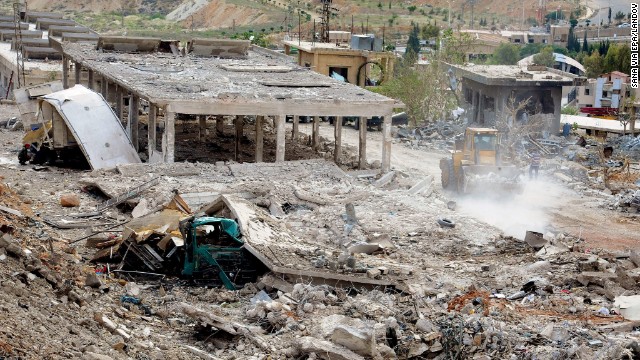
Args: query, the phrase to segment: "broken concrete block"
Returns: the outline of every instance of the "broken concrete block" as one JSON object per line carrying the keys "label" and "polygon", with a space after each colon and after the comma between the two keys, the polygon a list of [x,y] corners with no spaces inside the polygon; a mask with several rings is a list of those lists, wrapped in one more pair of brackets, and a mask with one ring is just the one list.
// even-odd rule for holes
{"label": "broken concrete block", "polygon": [[613,273],[599,272],[583,272],[577,276],[576,280],[584,286],[591,284],[597,285],[603,287],[605,286],[605,280],[611,280],[616,279],[617,275]]}
{"label": "broken concrete block", "polygon": [[60,198],[60,205],[63,207],[75,207],[79,206],[80,202],[80,201],[79,197],[75,194],[63,194]]}
{"label": "broken concrete block", "polygon": [[434,331],[434,327],[433,323],[429,320],[424,318],[420,318],[422,319],[418,319],[415,325],[418,330],[426,333],[430,333]]}
{"label": "broken concrete block", "polygon": [[87,238],[86,243],[85,243],[87,247],[99,247],[100,244],[107,242],[111,240],[109,236],[107,234],[101,233],[102,234],[97,234]]}
{"label": "broken concrete block", "polygon": [[640,268],[640,254],[632,250],[629,256],[629,259],[635,266]]}
{"label": "broken concrete block", "polygon": [[7,253],[14,256],[18,257],[22,257],[25,255],[23,250],[21,246],[8,234],[4,234],[0,239],[0,248],[4,248]]}
{"label": "broken concrete block", "polygon": [[375,352],[375,342],[373,334],[373,331],[365,329],[361,330],[344,325],[337,325],[335,328],[331,336],[331,341],[357,353],[364,356],[372,356]]}
{"label": "broken concrete block", "polygon": [[426,196],[430,196],[433,191],[433,185],[432,187],[434,177],[431,174],[424,179],[420,181],[413,186],[407,191],[411,195],[423,194]]}
{"label": "broken concrete block", "polygon": [[373,183],[374,186],[378,188],[382,187],[389,183],[394,179],[396,174],[395,171],[390,171],[384,175],[379,179]]}
{"label": "broken concrete block", "polygon": [[554,324],[548,324],[539,334],[546,338],[556,342],[562,343],[568,340],[571,335],[565,327],[559,326],[554,326]]}
{"label": "broken concrete block", "polygon": [[388,346],[383,344],[379,344],[377,347],[378,354],[385,360],[389,360],[396,359],[397,355],[393,349]]}
{"label": "broken concrete block", "polygon": [[148,214],[152,211],[149,208],[149,204],[148,200],[143,198],[138,203],[132,211],[131,216],[134,218],[138,218]]}
{"label": "broken concrete block", "polygon": [[113,360],[113,358],[109,356],[91,352],[85,352],[83,358],[85,360]]}
{"label": "broken concrete block", "polygon": [[430,349],[431,348],[427,345],[423,343],[412,343],[409,347],[408,357],[411,358],[416,357],[421,355]]}
{"label": "broken concrete block", "polygon": [[373,269],[368,269],[367,272],[367,277],[374,279],[380,276],[381,275],[381,271],[379,269],[375,268]]}
{"label": "broken concrete block", "polygon": [[92,272],[88,274],[87,275],[85,279],[85,286],[88,286],[92,288],[99,288],[102,284],[101,280],[99,278],[95,273],[96,272]]}
{"label": "broken concrete block", "polygon": [[358,253],[371,254],[375,252],[376,251],[380,250],[380,248],[378,244],[374,244],[360,243],[361,244],[356,244],[349,247],[348,250],[349,254],[354,254]]}
{"label": "broken concrete block", "polygon": [[300,352],[305,354],[312,353],[316,353],[321,359],[330,360],[365,360],[363,356],[357,354],[350,350],[334,344],[328,341],[321,340],[310,336],[298,338],[297,345]]}
{"label": "broken concrete block", "polygon": [[100,313],[96,312],[94,315],[94,320],[111,332],[113,332],[117,329],[117,325],[114,323],[104,315]]}

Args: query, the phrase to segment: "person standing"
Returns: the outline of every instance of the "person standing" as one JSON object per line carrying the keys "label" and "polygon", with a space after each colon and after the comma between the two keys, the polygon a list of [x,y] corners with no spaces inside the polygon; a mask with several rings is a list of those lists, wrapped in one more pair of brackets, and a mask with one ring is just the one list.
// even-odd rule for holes
{"label": "person standing", "polygon": [[534,176],[537,179],[540,166],[541,162],[541,157],[538,151],[534,151],[531,157],[531,161],[529,171],[529,177],[531,180]]}

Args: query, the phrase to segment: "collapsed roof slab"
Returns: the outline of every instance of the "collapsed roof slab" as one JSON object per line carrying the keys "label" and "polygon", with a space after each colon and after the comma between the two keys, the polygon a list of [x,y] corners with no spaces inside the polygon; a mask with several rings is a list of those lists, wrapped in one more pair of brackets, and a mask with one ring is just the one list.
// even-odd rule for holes
{"label": "collapsed roof slab", "polygon": [[[172,112],[197,115],[280,115],[357,116],[375,116],[390,113],[397,104],[394,100],[350,84],[340,82],[296,65],[292,61],[286,62],[280,57],[250,50],[246,59],[223,59],[216,57],[178,56],[157,53],[135,54],[97,50],[92,44],[62,42],[52,38],[53,47],[59,49],[71,60],[148,101],[162,107],[167,107]],[[274,65],[291,67],[289,72],[270,72]],[[247,71],[240,71],[232,66],[244,66],[251,68]],[[264,68],[264,72],[259,71],[260,66]]]}
{"label": "collapsed roof slab", "polygon": [[[102,94],[106,97],[110,84],[114,85],[119,94],[131,94],[135,107],[141,98],[149,102],[152,116],[149,121],[155,124],[156,108],[164,109],[164,127],[161,151],[156,150],[156,132],[151,132],[148,141],[153,145],[148,147],[149,159],[173,163],[175,147],[175,114],[230,116],[275,116],[277,162],[285,160],[285,116],[294,115],[294,133],[296,132],[297,116],[310,116],[314,118],[314,147],[317,146],[319,116],[350,116],[366,118],[380,115],[384,120],[383,129],[382,172],[390,168],[391,120],[393,109],[404,105],[392,99],[357,86],[336,80],[295,64],[293,59],[267,49],[251,46],[244,58],[229,58],[201,53],[196,56],[177,49],[176,42],[148,38],[100,37],[97,46],[87,43],[70,43],[51,37],[51,46],[63,53],[63,82],[66,86],[69,75],[69,63],[74,62],[77,79],[82,68],[89,71],[89,87],[94,88],[94,78],[100,78]],[[223,40],[206,42],[207,53],[222,55],[241,51],[243,46]],[[366,127],[361,127],[358,167],[366,167]],[[133,143],[138,144],[138,120],[136,115],[127,121]],[[262,150],[264,139],[256,137],[256,161],[262,161]],[[340,125],[335,132],[337,153],[340,152]],[[206,119],[200,118],[201,127],[206,127]],[[221,46],[220,51],[209,48],[217,44]]]}

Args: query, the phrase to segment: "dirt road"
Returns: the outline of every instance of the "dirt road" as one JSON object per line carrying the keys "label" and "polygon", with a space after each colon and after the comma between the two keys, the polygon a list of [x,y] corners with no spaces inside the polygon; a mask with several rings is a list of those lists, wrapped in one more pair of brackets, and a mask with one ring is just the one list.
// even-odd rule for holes
{"label": "dirt road", "polygon": [[[439,160],[448,155],[444,152],[422,149],[412,149],[399,143],[392,145],[391,167],[416,177],[434,175],[436,191],[457,201],[461,211],[478,219],[502,229],[506,234],[522,238],[527,230],[558,233],[568,233],[582,238],[586,242],[582,245],[586,248],[628,249],[640,247],[640,218],[598,207],[598,199],[582,195],[564,185],[542,175],[540,179],[534,182],[527,182],[524,193],[509,199],[498,199],[466,196],[462,198],[448,192],[444,192],[439,181],[440,177]],[[381,132],[369,131],[367,135],[367,157],[370,162],[381,159],[382,139]],[[343,130],[342,140],[344,144],[358,147],[358,132],[347,125]],[[333,127],[327,123],[320,123],[320,136],[333,140]],[[300,131],[311,135],[311,124],[300,124]]]}

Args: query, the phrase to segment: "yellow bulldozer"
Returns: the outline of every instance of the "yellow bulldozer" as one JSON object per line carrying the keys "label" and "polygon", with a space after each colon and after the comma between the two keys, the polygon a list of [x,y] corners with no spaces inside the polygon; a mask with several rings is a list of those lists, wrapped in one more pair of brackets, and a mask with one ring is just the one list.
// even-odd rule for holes
{"label": "yellow bulldozer", "polygon": [[459,193],[494,192],[521,192],[522,186],[520,179],[521,171],[514,165],[502,163],[500,148],[501,136],[497,129],[487,128],[466,128],[464,140],[456,142],[456,149],[452,151],[452,157],[440,160],[441,177],[442,187],[447,190],[453,190]]}

